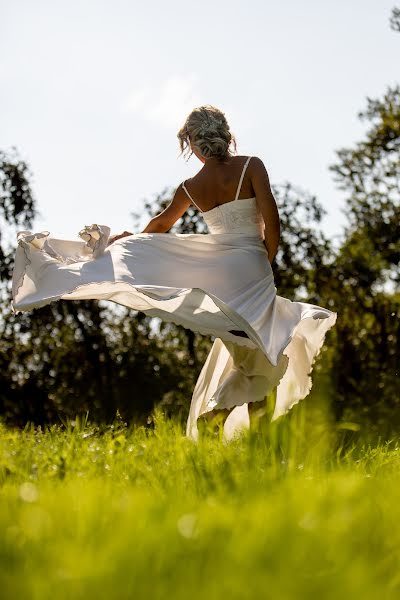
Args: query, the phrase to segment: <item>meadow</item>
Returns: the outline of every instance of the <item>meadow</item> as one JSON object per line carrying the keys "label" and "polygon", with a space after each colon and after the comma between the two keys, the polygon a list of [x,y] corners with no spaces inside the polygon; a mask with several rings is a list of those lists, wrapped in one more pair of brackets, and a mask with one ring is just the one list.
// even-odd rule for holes
{"label": "meadow", "polygon": [[252,428],[228,443],[223,439],[221,423],[201,421],[198,444],[185,437],[184,422],[167,418],[161,409],[156,409],[149,426],[127,426],[120,417],[108,426],[92,426],[89,416],[42,428],[29,424],[22,430],[0,425],[0,594],[3,599],[171,599],[196,598],[219,599],[383,599],[400,598],[400,447],[397,440],[372,443],[361,435],[356,424],[334,424],[325,410],[311,410],[305,401],[275,423],[261,417]]}

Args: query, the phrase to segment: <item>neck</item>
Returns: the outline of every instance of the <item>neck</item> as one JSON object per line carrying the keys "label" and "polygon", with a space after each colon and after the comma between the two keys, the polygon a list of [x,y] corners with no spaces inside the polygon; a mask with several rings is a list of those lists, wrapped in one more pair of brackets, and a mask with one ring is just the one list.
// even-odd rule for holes
{"label": "neck", "polygon": [[213,156],[213,157],[206,158],[204,164],[210,166],[212,166],[222,164],[227,164],[227,161],[228,163],[230,157],[228,156],[224,159],[217,157]]}

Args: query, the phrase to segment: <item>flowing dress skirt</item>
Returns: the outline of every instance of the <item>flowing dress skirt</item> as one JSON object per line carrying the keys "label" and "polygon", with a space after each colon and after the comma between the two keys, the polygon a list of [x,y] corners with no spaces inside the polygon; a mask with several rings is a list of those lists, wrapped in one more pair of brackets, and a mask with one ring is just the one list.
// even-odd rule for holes
{"label": "flowing dress skirt", "polygon": [[249,423],[248,403],[262,401],[276,386],[277,392],[273,420],[284,414],[310,392],[312,365],[322,346],[327,332],[336,322],[337,313],[316,305],[290,300],[277,295],[272,271],[263,242],[258,235],[232,233],[210,234],[133,234],[107,246],[110,230],[106,225],[85,227],[79,234],[82,240],[64,240],[51,237],[49,232],[33,233],[26,231],[19,233],[13,276],[13,308],[15,312],[28,311],[54,301],[87,299],[108,300],[180,325],[202,334],[214,336],[215,340],[195,386],[188,417],[186,434],[195,441],[198,437],[197,421],[200,415],[217,408],[232,409],[224,425],[224,435],[228,440]]}

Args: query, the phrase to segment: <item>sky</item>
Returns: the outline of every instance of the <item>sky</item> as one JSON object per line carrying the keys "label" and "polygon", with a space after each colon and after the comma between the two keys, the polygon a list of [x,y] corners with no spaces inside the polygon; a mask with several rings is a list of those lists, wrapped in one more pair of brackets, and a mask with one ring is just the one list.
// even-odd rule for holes
{"label": "sky", "polygon": [[141,210],[145,199],[151,200],[166,190],[174,191],[181,181],[195,175],[204,165],[193,155],[187,163],[181,154],[176,134],[193,108],[210,103],[223,111],[237,140],[237,153],[262,158],[272,184],[290,183],[316,196],[327,212],[320,227],[334,241],[340,238],[346,221],[345,198],[328,167],[336,161],[336,150],[352,146],[364,137],[366,126],[356,115],[366,107],[366,98],[382,97],[388,86],[398,83],[400,35],[390,29],[389,20],[394,0],[246,0],[163,1],[109,0],[35,0],[0,1],[0,149],[7,151],[15,146],[32,171],[32,186],[40,215],[34,223],[34,231],[48,230],[56,237],[75,239],[82,226],[94,223],[109,225],[113,233],[134,229],[131,212]]}

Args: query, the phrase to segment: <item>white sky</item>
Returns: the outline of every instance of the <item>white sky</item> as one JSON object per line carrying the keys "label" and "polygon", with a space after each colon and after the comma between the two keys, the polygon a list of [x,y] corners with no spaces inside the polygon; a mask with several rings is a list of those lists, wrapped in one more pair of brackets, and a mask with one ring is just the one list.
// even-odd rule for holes
{"label": "white sky", "polygon": [[14,144],[33,170],[33,188],[41,215],[36,221],[35,230],[47,229],[59,237],[74,237],[83,226],[95,223],[110,225],[113,233],[132,228],[131,211],[140,209],[144,198],[150,198],[196,173],[203,166],[194,155],[187,164],[180,154],[176,134],[191,109],[204,103],[214,104],[225,112],[238,143],[238,154],[257,155],[263,160],[273,184],[289,181],[315,195],[329,212],[321,226],[330,237],[340,234],[346,219],[342,212],[344,195],[339,191],[327,166],[335,161],[335,150],[353,144],[362,137],[366,127],[356,116],[366,105],[366,97],[379,97],[398,80],[400,35],[389,28],[389,17],[396,0],[204,0],[200,2],[176,0],[146,2],[133,0],[0,1],[0,149],[9,150]]}

